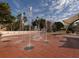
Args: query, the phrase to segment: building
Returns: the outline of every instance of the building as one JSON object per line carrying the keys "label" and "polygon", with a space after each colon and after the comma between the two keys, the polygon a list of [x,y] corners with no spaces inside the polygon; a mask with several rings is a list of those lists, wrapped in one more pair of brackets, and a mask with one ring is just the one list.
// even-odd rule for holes
{"label": "building", "polygon": [[78,19],[79,19],[79,15],[77,13],[76,15],[64,20],[63,21],[65,25],[69,25],[70,24]]}
{"label": "building", "polygon": [[77,25],[76,30],[75,28],[74,25],[75,27],[75,23],[78,19],[79,21],[79,14],[76,14],[76,15],[69,18],[65,20],[63,20],[64,25],[66,29],[66,32],[75,32],[77,30],[78,31],[77,29],[79,29]]}

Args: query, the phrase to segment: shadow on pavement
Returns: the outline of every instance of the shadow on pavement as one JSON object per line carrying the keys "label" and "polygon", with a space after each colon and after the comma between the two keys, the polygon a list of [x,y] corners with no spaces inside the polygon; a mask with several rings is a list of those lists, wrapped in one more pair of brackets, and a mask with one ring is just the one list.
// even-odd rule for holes
{"label": "shadow on pavement", "polygon": [[70,42],[62,40],[58,41],[65,44],[62,45],[58,47],[62,47],[67,48],[79,49],[79,43],[77,42]]}

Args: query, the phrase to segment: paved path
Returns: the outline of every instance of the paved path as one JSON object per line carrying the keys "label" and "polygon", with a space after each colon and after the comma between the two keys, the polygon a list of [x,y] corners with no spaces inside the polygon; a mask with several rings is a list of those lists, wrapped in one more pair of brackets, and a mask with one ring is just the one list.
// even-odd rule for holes
{"label": "paved path", "polygon": [[35,47],[31,50],[25,50],[23,49],[27,46],[29,37],[28,34],[23,34],[25,35],[21,34],[23,35],[12,36],[3,38],[4,39],[11,39],[8,41],[0,41],[0,57],[3,58],[8,58],[6,57],[11,58],[23,58],[21,57],[26,58],[27,57],[31,58],[36,57],[34,58],[39,57],[39,58],[43,57],[41,58],[46,57],[44,58],[49,57],[50,58],[51,57],[55,57],[53,58],[58,57],[79,57],[79,49],[69,48],[61,47],[59,46],[63,45],[63,43],[59,41],[65,39],[61,36],[63,35],[52,36],[54,35],[49,34],[47,35],[48,41],[49,39],[48,43],[46,43],[44,42],[45,36],[46,35],[41,34],[42,39],[38,40],[40,41],[32,40],[32,45]]}

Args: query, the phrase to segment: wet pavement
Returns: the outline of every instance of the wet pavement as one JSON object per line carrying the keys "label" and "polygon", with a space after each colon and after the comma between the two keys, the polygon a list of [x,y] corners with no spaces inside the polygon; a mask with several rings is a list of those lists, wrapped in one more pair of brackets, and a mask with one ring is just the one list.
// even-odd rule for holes
{"label": "wet pavement", "polygon": [[[76,57],[74,58],[79,57],[79,49],[69,48],[70,47],[65,47],[61,46],[66,42],[61,42],[61,40],[65,40],[64,39],[62,35],[59,35],[55,36],[51,34],[47,34],[48,43],[45,43],[44,41],[46,37],[46,35],[41,34],[41,39],[40,37],[34,38],[31,40],[31,44],[33,47],[33,48],[29,50],[27,49],[23,49],[27,47],[29,40],[29,35],[27,34],[22,35],[24,34],[20,35],[13,36],[7,37],[5,37],[1,39],[0,40],[0,58],[38,58],[36,57],[41,58],[53,58],[57,57],[55,58],[63,57],[67,57],[65,58],[72,57]],[[35,34],[31,35],[34,36],[35,36]]]}

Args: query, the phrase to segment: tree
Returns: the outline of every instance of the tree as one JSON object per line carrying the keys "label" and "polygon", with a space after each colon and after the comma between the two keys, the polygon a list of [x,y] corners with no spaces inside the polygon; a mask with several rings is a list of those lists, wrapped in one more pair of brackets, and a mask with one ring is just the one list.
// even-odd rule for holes
{"label": "tree", "polygon": [[40,30],[45,27],[45,19],[41,18],[36,18],[35,21],[32,22],[32,26],[34,27],[37,26]]}
{"label": "tree", "polygon": [[4,21],[8,19],[5,18],[8,18],[11,13],[10,11],[10,7],[9,7],[8,3],[0,3],[0,20]]}
{"label": "tree", "polygon": [[60,29],[65,27],[64,26],[61,22],[55,22],[52,27],[53,27],[53,31],[55,32],[56,31],[62,30]]}
{"label": "tree", "polygon": [[71,33],[78,32],[79,26],[79,19],[78,19],[74,21],[68,26],[66,33],[67,32],[68,33],[73,32]]}
{"label": "tree", "polygon": [[9,3],[0,3],[0,14],[4,15],[8,15],[11,14],[9,5],[7,4]]}
{"label": "tree", "polygon": [[[35,21],[32,22],[32,25],[33,27],[38,26],[38,27],[41,31],[43,28],[47,29],[47,31],[50,31],[51,29],[50,24],[51,26],[51,22],[46,20],[47,19],[40,18],[36,18]],[[46,23],[46,21],[47,21],[47,22]],[[46,26],[46,24],[47,24],[47,25]]]}
{"label": "tree", "polygon": [[10,7],[9,7],[8,3],[3,3],[5,2],[1,3],[0,4],[0,24],[1,24],[5,27],[7,27],[7,31],[9,29],[11,24],[15,21],[15,17],[11,15]]}
{"label": "tree", "polygon": [[5,21],[7,22],[3,24],[6,25],[7,29],[7,30],[11,31],[15,29],[13,28],[16,20],[15,21],[16,17],[12,16],[10,16],[7,18],[9,20]]}
{"label": "tree", "polygon": [[[23,24],[26,23],[27,20],[27,17],[25,16],[25,12],[23,13],[23,16],[22,15],[21,13],[17,15],[17,18],[18,20],[16,22],[17,23],[17,26],[15,26],[16,27],[16,30],[19,30],[22,31],[25,30],[26,25]],[[23,17],[21,18],[21,17]],[[22,19],[22,18],[24,18]]]}

